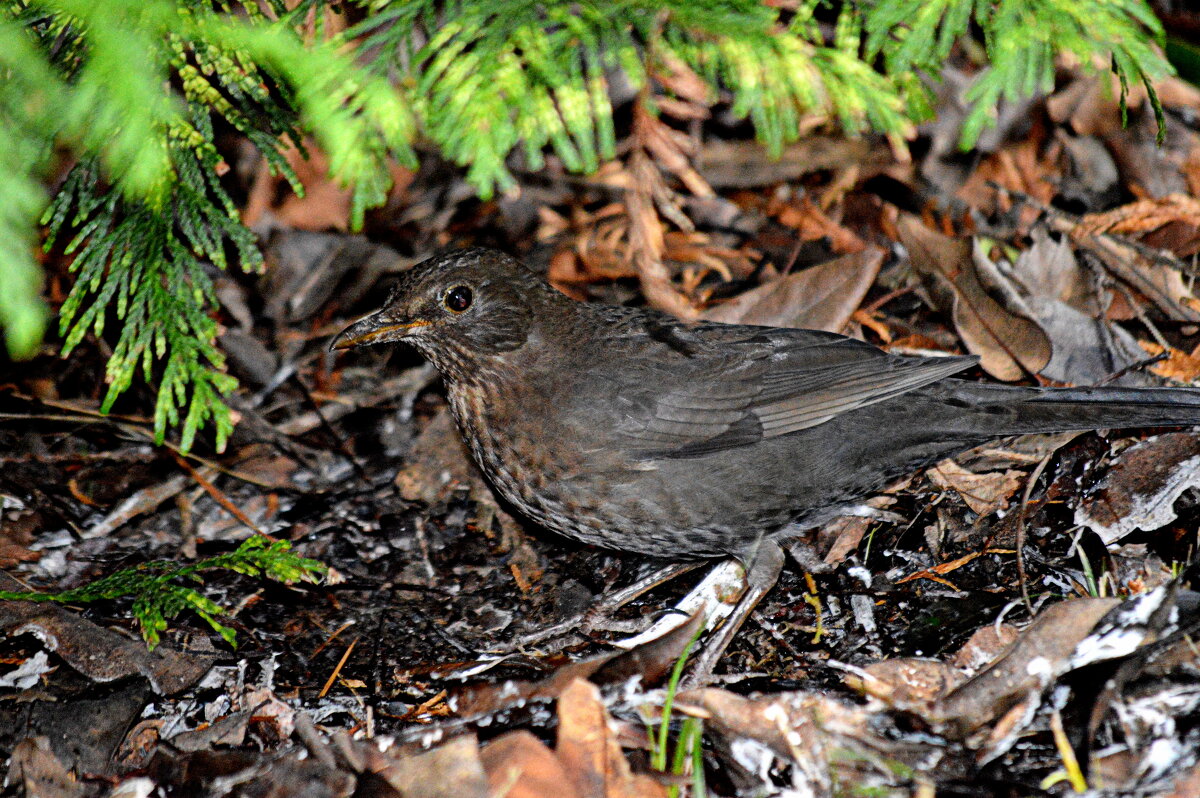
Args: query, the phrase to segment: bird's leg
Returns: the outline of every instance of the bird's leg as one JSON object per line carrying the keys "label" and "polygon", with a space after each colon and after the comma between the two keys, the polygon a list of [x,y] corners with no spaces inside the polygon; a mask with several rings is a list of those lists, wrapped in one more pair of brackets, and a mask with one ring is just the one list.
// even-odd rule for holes
{"label": "bird's leg", "polygon": [[792,540],[785,543],[788,552],[802,569],[810,574],[824,574],[833,570],[832,566],[825,562],[811,543],[801,540]]}
{"label": "bird's leg", "polygon": [[691,561],[671,564],[656,570],[625,587],[601,596],[599,601],[585,611],[559,622],[524,636],[512,642],[508,650],[515,650],[574,634],[586,634],[595,629],[602,627],[605,619],[625,605],[652,589],[693,570],[703,565],[706,561]]}
{"label": "bird's leg", "polygon": [[699,560],[671,563],[650,573],[622,589],[609,593],[601,598],[600,602],[588,610],[586,615],[609,613],[613,612],[652,589],[704,565],[707,561]]}
{"label": "bird's leg", "polygon": [[726,621],[706,643],[701,653],[685,680],[684,686],[688,688],[703,686],[711,677],[717,663],[723,655],[744,622],[763,597],[777,582],[784,564],[784,552],[777,542],[771,539],[762,539],[746,565],[746,589]]}

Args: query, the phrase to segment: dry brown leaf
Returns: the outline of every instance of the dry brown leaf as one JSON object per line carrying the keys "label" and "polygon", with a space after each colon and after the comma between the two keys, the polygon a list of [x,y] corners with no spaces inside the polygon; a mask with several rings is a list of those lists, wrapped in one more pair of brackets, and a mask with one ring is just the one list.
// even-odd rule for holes
{"label": "dry brown leaf", "polygon": [[[654,71],[655,79],[679,97],[707,112],[707,108],[715,100],[713,88],[683,61],[665,48],[655,52],[658,67]],[[656,97],[654,102],[660,102],[665,98]]]}
{"label": "dry brown leaf", "polygon": [[1200,485],[1200,435],[1190,432],[1174,432],[1153,437],[1137,444],[1124,451],[1094,491],[1087,496],[1076,510],[1075,522],[1090,527],[1109,545],[1138,529],[1149,531],[1160,528],[1175,519],[1174,503],[1185,490]]}
{"label": "dry brown leaf", "polygon": [[867,245],[859,236],[830,217],[806,195],[797,201],[789,203],[778,209],[768,208],[768,213],[773,213],[779,223],[796,230],[801,240],[807,241],[828,240],[833,251],[837,253],[854,253],[863,250]]}
{"label": "dry brown leaf", "polygon": [[[104,683],[143,675],[159,695],[169,695],[187,688],[200,679],[218,658],[205,637],[199,637],[185,653],[164,643],[150,652],[141,639],[131,640],[86,619],[65,607],[24,601],[0,601],[0,630],[12,635],[30,633],[42,640],[45,646],[86,677],[96,682]],[[26,586],[0,571],[0,588],[11,591],[25,591]],[[202,644],[210,650],[203,651]]]}
{"label": "dry brown leaf", "polygon": [[1192,145],[1184,159],[1181,169],[1191,195],[1200,195],[1200,141],[1195,141]]}
{"label": "dry brown leaf", "polygon": [[259,289],[266,316],[284,326],[327,313],[331,297],[335,297],[342,308],[349,308],[372,291],[382,276],[406,271],[414,262],[388,247],[373,243],[363,237],[292,230],[276,231],[270,239],[265,252],[268,270],[266,279]]}
{"label": "dry brown leaf", "polygon": [[43,552],[30,550],[28,546],[34,542],[35,532],[43,521],[40,513],[32,511],[8,511],[0,510],[0,568],[11,568],[21,562],[35,562],[41,558]]}
{"label": "dry brown leaf", "polygon": [[[1171,347],[1168,351],[1168,357],[1150,367],[1151,371],[1160,376],[1185,382],[1192,382],[1200,377],[1200,344],[1189,353]],[[1140,346],[1151,356],[1157,356],[1164,351],[1161,345],[1149,342],[1139,342]]]}
{"label": "dry brown leaf", "polygon": [[1053,353],[1051,360],[1041,372],[1042,376],[1059,383],[1078,384],[1097,384],[1111,379],[1114,374],[1125,372],[1115,383],[1121,385],[1140,385],[1147,381],[1142,374],[1129,372],[1130,368],[1146,359],[1135,338],[1123,328],[1108,320],[1109,297],[1101,297],[1099,284],[1090,272],[1080,269],[1067,241],[1055,242],[1039,227],[1034,230],[1034,243],[1017,258],[1011,269],[1004,271],[995,267],[980,268],[988,286],[999,284],[1009,287],[1019,295],[1016,301],[1042,328],[1051,341]]}
{"label": "dry brown leaf", "polygon": [[558,727],[556,741],[556,754],[582,798],[666,798],[666,788],[651,777],[633,773],[616,740],[611,721],[596,686],[582,679],[576,679],[564,689],[558,700]]}
{"label": "dry brown leaf", "polygon": [[[661,176],[644,149],[639,147],[630,155],[629,168],[631,187],[624,193],[629,226],[630,260],[636,269],[643,294],[651,305],[683,319],[695,318],[696,311],[688,300],[675,289],[668,269],[663,260],[665,246],[663,228],[655,206],[655,192],[663,189]],[[635,107],[635,132],[638,128],[638,120],[649,115],[643,110],[638,112]]]}
{"label": "dry brown leaf", "polygon": [[1200,765],[1193,765],[1176,777],[1170,793],[1164,794],[1163,798],[1191,798],[1200,794]]}
{"label": "dry brown leaf", "polygon": [[872,524],[874,520],[863,516],[844,516],[835,519],[824,526],[820,532],[821,538],[829,538],[832,542],[823,558],[824,563],[833,566],[840,565],[856,550]]}
{"label": "dry brown leaf", "polygon": [[955,490],[972,511],[981,516],[985,516],[1007,507],[1009,498],[1021,487],[1024,474],[1015,471],[976,473],[969,470],[948,458],[926,472],[932,482],[942,488]]}
{"label": "dry brown leaf", "polygon": [[729,740],[748,739],[766,747],[771,753],[794,766],[793,785],[807,795],[824,796],[836,794],[833,789],[838,780],[851,774],[856,758],[852,752],[868,753],[878,741],[869,728],[871,714],[865,707],[852,705],[835,698],[812,692],[786,693],[750,699],[721,689],[708,688],[681,694],[678,698],[679,703],[699,707],[710,715],[705,725]]}
{"label": "dry brown leaf", "polygon": [[[286,151],[283,156],[305,190],[304,197],[297,196],[281,175],[272,174],[265,160],[261,162],[250,190],[248,201],[242,215],[242,222],[251,228],[258,224],[269,211],[284,227],[316,231],[335,229],[344,232],[348,230],[352,191],[329,178],[328,160],[310,139],[305,141],[310,155],[307,159],[295,146]],[[284,198],[276,200],[281,192]]]}
{"label": "dry brown leaf", "polygon": [[899,354],[920,355],[932,353],[940,354],[953,352],[944,343],[919,333],[914,333],[897,338],[884,347],[887,351]]}
{"label": "dry brown leaf", "polygon": [[1062,148],[1063,164],[1062,168],[1063,174],[1059,184],[1059,194],[1063,202],[1087,208],[1109,208],[1122,198],[1121,176],[1115,160],[1102,140],[1094,136],[1072,136],[1060,128],[1054,131],[1056,140]]}
{"label": "dry brown leaf", "polygon": [[1087,250],[1103,263],[1112,275],[1145,297],[1172,320],[1200,323],[1200,301],[1190,291],[1184,281],[1180,269],[1173,268],[1159,259],[1151,260],[1138,248],[1116,237],[1107,235],[1076,235],[1075,226],[1069,222],[1057,221],[1052,223],[1056,228],[1069,233],[1076,246]]}
{"label": "dry brown leaf", "polygon": [[692,167],[691,158],[694,148],[693,142],[684,134],[672,129],[655,116],[645,111],[639,101],[635,109],[635,136],[641,148],[651,155],[665,169],[676,176],[693,195],[700,197],[714,197],[715,192],[698,172]]}
{"label": "dry brown leaf", "polygon": [[1038,693],[1060,674],[1078,643],[1087,637],[1100,619],[1121,602],[1117,599],[1086,598],[1061,602],[1043,610],[1002,658],[936,703],[929,713],[930,718],[944,725],[949,733],[957,737],[965,737],[1007,712],[1015,703],[1031,693]]}
{"label": "dry brown leaf", "polygon": [[610,652],[563,665],[548,676],[538,681],[521,681],[509,680],[497,683],[482,683],[465,687],[454,696],[456,711],[462,717],[478,717],[504,711],[536,701],[546,701],[559,697],[574,681],[586,679],[597,685],[609,685],[623,682],[637,675],[645,685],[658,684],[664,679],[705,619],[702,613],[697,613],[685,623],[672,629],[661,636],[640,644],[626,651]]}
{"label": "dry brown leaf", "polygon": [[481,762],[478,743],[474,735],[463,735],[426,752],[408,755],[386,753],[367,766],[369,770],[404,798],[486,798],[490,797],[489,783]]}
{"label": "dry brown leaf", "polygon": [[967,673],[972,675],[992,662],[1015,642],[1020,633],[1012,624],[1003,624],[989,624],[976,630],[962,647],[954,654],[949,663]]}
{"label": "dry brown leaf", "polygon": [[1126,236],[1137,239],[1153,250],[1169,252],[1178,258],[1187,259],[1200,250],[1200,202],[1188,195],[1173,194],[1162,198],[1140,200],[1103,213],[1085,215],[1079,219],[1075,235],[1082,237],[1105,234]]}
{"label": "dry brown leaf", "polygon": [[1030,295],[1061,301],[1090,316],[1098,317],[1104,314],[1106,304],[1099,295],[1093,273],[1081,266],[1068,241],[1063,237],[1057,240],[1051,236],[1044,225],[1038,224],[1030,231],[1031,245],[1021,253],[1012,265],[1012,274]]}
{"label": "dry brown leaf", "polygon": [[1128,192],[1139,198],[1157,198],[1186,193],[1188,187],[1184,174],[1184,165],[1191,149],[1198,141],[1197,135],[1190,125],[1170,114],[1164,117],[1165,127],[1162,144],[1156,140],[1160,132],[1158,121],[1147,103],[1130,113],[1128,126],[1109,134],[1104,142],[1119,167],[1123,186]]}
{"label": "dry brown leaf", "polygon": [[696,167],[710,185],[722,189],[754,189],[795,180],[803,175],[826,170],[836,171],[857,166],[863,179],[879,173],[895,163],[893,153],[866,138],[849,139],[837,136],[823,136],[814,134],[784,148],[778,159],[764,158],[762,144],[752,141],[706,141],[697,154]]}
{"label": "dry brown leaf", "polygon": [[[955,197],[976,208],[990,209],[999,204],[1001,210],[1008,210],[1007,192],[997,192],[995,186],[1026,194],[1045,204],[1049,204],[1057,193],[1061,175],[1059,166],[1061,145],[1054,143],[1047,147],[1035,139],[1030,138],[1005,146],[996,152],[986,155],[960,188],[955,193]],[[1022,221],[1031,222],[1037,218],[1037,211],[1024,207],[1021,212]]]}
{"label": "dry brown leaf", "polygon": [[[1046,108],[1052,120],[1059,124],[1067,123],[1075,134],[1103,136],[1121,129],[1121,115],[1119,107],[1121,88],[1119,80],[1115,75],[1101,74],[1081,74],[1046,100]],[[1145,88],[1140,83],[1130,84],[1126,98],[1127,107],[1136,108],[1146,99]]]}
{"label": "dry brown leaf", "polygon": [[6,782],[10,786],[19,784],[23,787],[25,795],[40,798],[74,798],[88,794],[87,786],[76,781],[74,776],[55,754],[46,736],[24,738],[13,747]]}
{"label": "dry brown leaf", "polygon": [[[816,531],[815,551],[819,553],[824,552],[823,561],[827,564],[836,566],[845,560],[858,546],[862,538],[873,524],[878,523],[875,518],[861,515],[836,517]],[[895,504],[896,500],[893,496],[881,494],[867,498],[863,504],[876,510],[883,510]],[[902,489],[910,480],[905,480],[885,487],[885,494],[890,494]]]}
{"label": "dry brown leaf", "polygon": [[981,357],[981,366],[997,379],[1009,381],[1020,379],[1028,373],[1038,373],[1049,363],[1052,353],[1049,338],[1039,325],[1030,318],[1014,313],[999,304],[984,287],[977,272],[977,259],[973,257],[973,246],[970,240],[944,236],[931,230],[914,217],[905,215],[897,222],[902,242],[908,251],[914,268],[922,277],[938,305],[951,313],[955,326],[968,350]]}
{"label": "dry brown leaf", "polygon": [[480,757],[488,779],[489,795],[510,798],[576,798],[580,795],[574,788],[569,774],[555,754],[531,733],[523,729],[502,735],[489,743],[481,750]]}
{"label": "dry brown leaf", "polygon": [[845,680],[852,688],[883,701],[891,707],[908,710],[924,709],[963,683],[966,679],[957,669],[941,661],[923,658],[906,658],[900,657],[870,664],[862,669],[862,675],[850,673]]}
{"label": "dry brown leaf", "polygon": [[1181,222],[1194,226],[1200,226],[1200,200],[1184,195],[1176,194],[1156,199],[1139,200],[1103,213],[1087,214],[1080,218],[1076,234],[1082,236],[1086,235],[1113,234],[1132,235],[1154,230],[1170,222]]}
{"label": "dry brown leaf", "polygon": [[235,747],[243,744],[252,719],[251,710],[243,710],[227,715],[196,729],[183,731],[168,738],[173,749],[181,751],[193,752],[208,750],[216,746]]}
{"label": "dry brown leaf", "polygon": [[1141,238],[1141,242],[1146,246],[1154,250],[1170,252],[1180,259],[1191,261],[1200,251],[1200,227],[1193,222],[1175,221],[1169,221],[1160,227],[1147,233]]}
{"label": "dry brown leaf", "polygon": [[885,255],[882,249],[872,247],[858,253],[844,256],[812,268],[784,276],[746,292],[729,301],[705,311],[701,318],[712,321],[784,327],[797,327],[840,332],[859,305],[877,276]]}
{"label": "dry brown leaf", "polygon": [[[265,160],[261,161],[251,186],[246,206],[242,213],[242,222],[250,228],[259,225],[269,213],[279,225],[288,228],[313,231],[334,230],[345,231],[349,229],[352,191],[330,176],[328,159],[312,140],[305,140],[306,156],[295,146],[282,154],[304,188],[304,196],[295,195],[284,176],[271,173]],[[403,193],[416,175],[413,171],[393,162],[388,165],[393,180],[392,195]]]}

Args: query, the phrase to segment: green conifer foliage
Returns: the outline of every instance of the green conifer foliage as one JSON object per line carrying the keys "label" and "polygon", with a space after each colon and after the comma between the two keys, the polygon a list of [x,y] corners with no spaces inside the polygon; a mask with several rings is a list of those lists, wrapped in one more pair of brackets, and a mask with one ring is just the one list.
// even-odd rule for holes
{"label": "green conifer foliage", "polygon": [[203,583],[203,572],[226,570],[253,577],[260,577],[287,584],[303,581],[315,583],[328,574],[328,567],[318,561],[296,555],[288,541],[279,541],[257,534],[243,542],[234,551],[182,565],[173,561],[153,561],[119,571],[82,586],[54,593],[31,591],[0,591],[0,601],[23,601],[83,604],[122,598],[133,598],[132,611],[150,648],[157,646],[169,621],[187,609],[200,616],[230,645],[236,647],[236,630],[221,623],[217,618],[227,614],[226,610],[194,588],[180,582]]}
{"label": "green conifer foliage", "polygon": [[[39,294],[40,272],[34,254],[40,224],[70,255],[76,280],[58,321],[68,351],[90,333],[114,339],[105,409],[140,375],[157,388],[156,436],[178,426],[184,450],[210,424],[221,449],[232,426],[223,398],[236,386],[215,343],[213,268],[260,269],[261,254],[219,179],[227,168],[215,146],[214,125],[231,125],[257,147],[272,169],[303,191],[281,154],[310,134],[327,156],[333,176],[353,189],[352,222],[384,200],[390,182],[389,159],[412,164],[411,143],[420,133],[462,167],[482,197],[516,186],[509,155],[518,150],[533,169],[552,151],[568,169],[586,173],[616,154],[611,93],[618,78],[653,100],[671,94],[669,75],[684,70],[707,87],[706,101],[749,119],[770,154],[797,138],[806,117],[826,115],[852,134],[874,129],[899,142],[930,112],[930,86],[957,40],[979,34],[988,60],[973,87],[963,142],[967,147],[993,119],[998,100],[1050,87],[1057,53],[1072,52],[1083,65],[1114,70],[1124,82],[1149,82],[1170,72],[1157,47],[1163,33],[1142,0],[799,0],[785,10],[754,0],[617,0],[537,3],[524,0],[358,0],[354,2],[244,0],[0,0],[0,322],[11,357],[30,356],[40,344],[46,316]],[[327,9],[346,12],[358,22],[342,35],[325,37],[318,22]],[[65,159],[73,168],[50,198],[43,187],[51,163]]]}

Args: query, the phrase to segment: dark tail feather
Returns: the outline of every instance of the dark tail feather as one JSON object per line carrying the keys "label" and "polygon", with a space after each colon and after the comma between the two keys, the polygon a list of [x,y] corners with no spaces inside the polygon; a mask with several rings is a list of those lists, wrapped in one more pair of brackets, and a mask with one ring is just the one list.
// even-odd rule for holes
{"label": "dark tail feather", "polygon": [[1200,426],[1200,388],[1118,388],[1100,387],[1035,389],[956,382],[953,391],[955,398],[970,405],[974,411],[963,416],[976,432],[987,428],[993,435],[1001,435],[1097,429],[1167,426]]}

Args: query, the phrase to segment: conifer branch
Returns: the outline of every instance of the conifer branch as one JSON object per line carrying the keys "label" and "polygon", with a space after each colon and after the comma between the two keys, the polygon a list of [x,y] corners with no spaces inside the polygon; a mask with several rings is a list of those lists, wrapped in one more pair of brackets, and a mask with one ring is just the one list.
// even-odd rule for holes
{"label": "conifer branch", "polygon": [[[263,260],[219,178],[227,168],[216,149],[214,125],[228,123],[256,146],[270,168],[303,193],[283,154],[310,135],[328,159],[333,177],[352,190],[351,224],[359,227],[366,209],[383,202],[390,184],[389,160],[414,164],[412,144],[419,131],[462,167],[482,197],[514,188],[513,153],[534,170],[553,152],[568,170],[588,172],[617,153],[612,90],[621,83],[653,99],[672,95],[667,75],[678,64],[703,82],[707,101],[749,120],[769,152],[777,154],[815,120],[834,120],[851,134],[874,129],[899,144],[932,109],[931,86],[958,42],[979,32],[987,58],[970,89],[961,143],[969,147],[994,117],[998,102],[1051,87],[1057,58],[1065,52],[1086,68],[1116,72],[1123,92],[1134,80],[1143,84],[1163,128],[1153,81],[1171,72],[1159,49],[1164,34],[1143,0],[936,0],[800,0],[784,10],[757,0],[583,0],[570,4],[522,0],[351,0],[363,20],[343,34],[326,39],[322,25],[327,0],[302,0],[289,9],[284,0],[0,0],[0,324],[12,357],[33,355],[47,316],[38,296],[39,268],[32,254],[39,216],[54,240],[67,240],[77,281],[59,319],[67,352],[90,333],[100,335],[109,312],[122,324],[107,372],[106,410],[139,373],[156,386],[155,437],[179,425],[184,450],[210,424],[220,449],[233,420],[222,399],[236,386],[215,343],[213,270],[225,268],[227,250],[238,269],[258,270]],[[55,150],[69,152],[76,165],[51,203],[40,186]]]}

